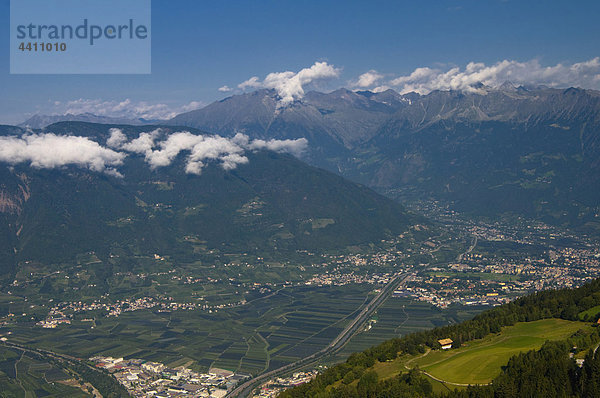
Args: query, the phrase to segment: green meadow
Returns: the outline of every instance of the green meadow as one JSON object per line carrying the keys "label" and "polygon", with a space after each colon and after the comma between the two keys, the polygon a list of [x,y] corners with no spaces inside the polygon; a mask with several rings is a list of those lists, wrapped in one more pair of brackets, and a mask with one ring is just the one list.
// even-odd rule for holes
{"label": "green meadow", "polygon": [[511,357],[521,352],[539,349],[545,341],[565,339],[580,329],[592,327],[588,324],[557,319],[547,319],[533,322],[519,323],[513,326],[504,328],[501,333],[488,336],[486,338],[466,343],[461,348],[442,351],[431,351],[412,362],[412,366],[417,365],[426,372],[440,379],[451,383],[472,384],[483,384],[488,383],[500,373],[502,366],[506,365]]}
{"label": "green meadow", "polygon": [[501,332],[476,340],[465,343],[458,349],[428,351],[424,354],[415,356],[403,355],[393,361],[376,363],[373,368],[378,374],[381,379],[389,378],[416,366],[430,375],[447,383],[443,384],[431,379],[435,390],[439,392],[457,387],[461,388],[460,384],[486,384],[501,373],[501,367],[506,365],[511,357],[522,352],[539,349],[546,340],[561,340],[569,337],[579,330],[591,328],[591,324],[557,319],[547,319],[538,321],[519,323],[513,326],[503,328]]}

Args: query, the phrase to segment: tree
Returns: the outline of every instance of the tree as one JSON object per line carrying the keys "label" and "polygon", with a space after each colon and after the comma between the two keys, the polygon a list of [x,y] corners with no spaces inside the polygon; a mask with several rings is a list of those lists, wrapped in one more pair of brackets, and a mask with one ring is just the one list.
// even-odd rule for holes
{"label": "tree", "polygon": [[360,379],[358,383],[357,388],[358,392],[361,397],[374,396],[369,392],[374,392],[376,388],[378,380],[378,375],[375,371],[371,370],[364,373]]}

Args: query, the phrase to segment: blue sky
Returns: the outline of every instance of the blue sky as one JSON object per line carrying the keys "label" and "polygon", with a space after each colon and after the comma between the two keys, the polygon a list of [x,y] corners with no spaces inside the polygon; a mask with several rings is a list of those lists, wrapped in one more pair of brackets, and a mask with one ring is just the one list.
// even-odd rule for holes
{"label": "blue sky", "polygon": [[[336,78],[323,79],[318,87],[324,90],[353,85],[360,75],[371,70],[376,71],[381,88],[397,77],[410,75],[416,68],[425,67],[443,73],[455,66],[463,71],[470,62],[479,62],[491,67],[504,60],[518,63],[516,69],[541,68],[560,64],[568,67],[556,71],[557,85],[576,84],[599,88],[600,80],[594,80],[595,64],[590,66],[592,75],[563,77],[569,70],[568,66],[592,60],[600,55],[598,40],[600,36],[600,2],[594,1],[423,1],[240,1],[152,0],[152,73],[148,75],[9,75],[9,0],[0,0],[0,20],[3,27],[0,43],[0,123],[19,123],[32,113],[53,113],[63,110],[68,101],[79,100],[89,108],[107,106],[127,100],[132,107],[175,111],[194,101],[205,104],[237,92],[236,85],[255,75],[262,81],[270,72],[297,71],[322,61],[336,68]],[[225,85],[235,90],[221,93],[218,89]]]}

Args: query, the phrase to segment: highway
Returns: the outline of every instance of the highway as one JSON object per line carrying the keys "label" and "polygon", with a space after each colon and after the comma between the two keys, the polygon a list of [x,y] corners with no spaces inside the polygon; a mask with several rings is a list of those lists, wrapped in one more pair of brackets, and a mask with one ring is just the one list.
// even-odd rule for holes
{"label": "highway", "polygon": [[381,306],[393,291],[398,287],[405,283],[412,274],[410,273],[403,273],[395,276],[362,310],[328,346],[317,352],[300,360],[271,371],[262,374],[245,382],[227,394],[227,398],[240,397],[246,397],[255,388],[263,382],[286,373],[290,373],[318,362],[326,356],[334,354],[342,348],[360,329],[360,328],[375,310]]}
{"label": "highway", "polygon": [[458,255],[456,260],[457,262],[461,262],[464,256],[472,252],[476,246],[478,241],[478,237],[476,236],[475,235],[471,244],[468,249],[464,252]]}

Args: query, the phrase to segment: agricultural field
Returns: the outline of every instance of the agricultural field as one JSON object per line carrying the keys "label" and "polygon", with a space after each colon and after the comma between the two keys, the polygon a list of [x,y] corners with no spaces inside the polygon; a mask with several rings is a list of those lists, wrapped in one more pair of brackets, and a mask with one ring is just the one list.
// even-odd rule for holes
{"label": "agricultural field", "polygon": [[62,369],[55,364],[51,363],[44,359],[38,358],[33,355],[6,347],[0,345],[0,384],[3,388],[0,392],[0,396],[5,397],[60,397],[75,398],[92,396],[74,386],[78,385],[76,381]]}
{"label": "agricultural field", "polygon": [[499,374],[502,366],[507,364],[509,359],[520,352],[539,349],[546,340],[559,340],[567,338],[580,329],[591,328],[590,324],[556,319],[547,319],[533,322],[519,323],[513,326],[504,328],[501,333],[491,335],[483,339],[465,343],[461,348],[442,351],[430,351],[423,355],[408,361],[404,360],[404,364],[412,367],[417,365],[422,369],[435,377],[450,383],[471,384],[483,384],[488,383]]}
{"label": "agricultural field", "polygon": [[30,322],[10,325],[0,328],[1,335],[11,332],[10,341],[27,346],[47,349],[81,358],[88,358],[95,355],[143,359],[160,362],[170,366],[186,365],[199,370],[206,370],[212,366],[243,373],[257,374],[267,369],[273,369],[306,356],[326,346],[356,314],[372,293],[373,286],[366,284],[338,287],[299,287],[282,289],[272,296],[254,300],[242,306],[211,311],[193,310],[183,310],[168,312],[159,312],[152,309],[121,313],[119,317],[96,317],[93,322],[78,320],[69,325],[61,325],[55,329],[44,329]]}
{"label": "agricultural field", "polygon": [[335,363],[343,360],[353,352],[359,352],[392,338],[401,336],[418,331],[460,322],[470,319],[488,307],[480,306],[465,306],[457,305],[443,310],[425,302],[415,301],[408,298],[399,298],[391,297],[378,309],[370,324],[363,328],[361,332],[353,337],[339,354],[334,357],[331,363]]}

